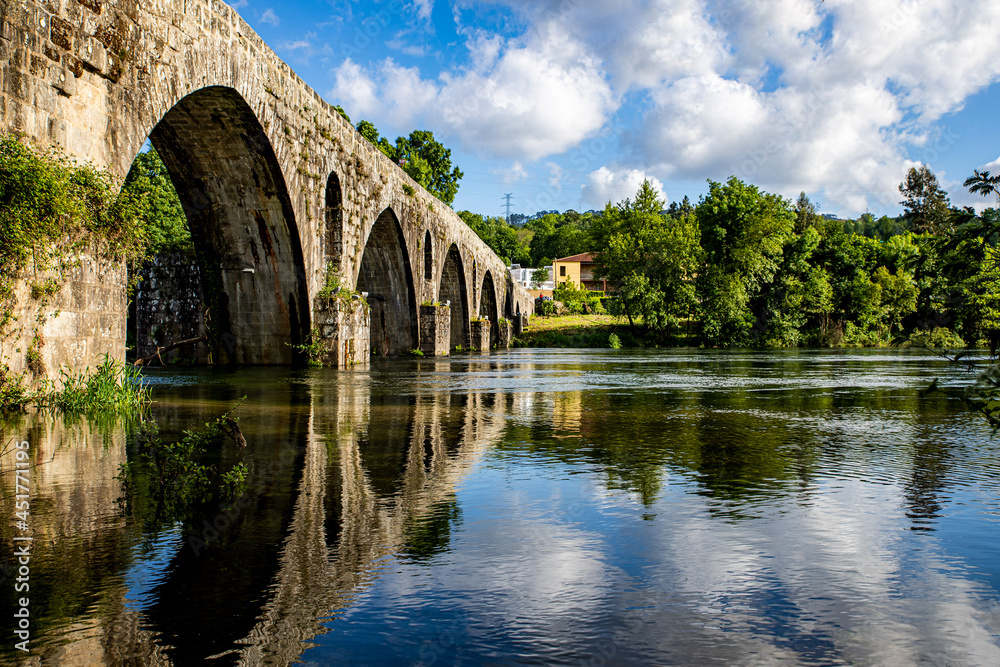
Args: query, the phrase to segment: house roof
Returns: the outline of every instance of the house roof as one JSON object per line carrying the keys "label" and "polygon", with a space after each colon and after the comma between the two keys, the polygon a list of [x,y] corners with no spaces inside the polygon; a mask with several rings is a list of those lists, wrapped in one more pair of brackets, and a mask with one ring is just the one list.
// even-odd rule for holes
{"label": "house roof", "polygon": [[590,253],[583,253],[555,260],[556,262],[565,263],[595,263],[595,262]]}

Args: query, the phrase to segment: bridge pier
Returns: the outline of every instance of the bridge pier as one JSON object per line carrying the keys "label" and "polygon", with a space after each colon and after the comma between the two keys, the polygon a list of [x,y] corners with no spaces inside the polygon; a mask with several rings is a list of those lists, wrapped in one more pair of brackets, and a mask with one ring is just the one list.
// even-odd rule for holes
{"label": "bridge pier", "polygon": [[448,356],[451,345],[451,308],[446,305],[421,305],[420,310],[420,349],[426,356]]}
{"label": "bridge pier", "polygon": [[369,305],[364,299],[339,296],[327,298],[318,298],[314,312],[314,325],[320,336],[317,342],[323,350],[319,360],[324,366],[341,369],[358,366],[367,367],[370,361],[370,341],[371,313]]}
{"label": "bridge pier", "polygon": [[479,319],[471,321],[472,341],[472,347],[477,350],[484,351],[488,351],[491,347],[490,343],[491,339],[491,325],[489,319]]}

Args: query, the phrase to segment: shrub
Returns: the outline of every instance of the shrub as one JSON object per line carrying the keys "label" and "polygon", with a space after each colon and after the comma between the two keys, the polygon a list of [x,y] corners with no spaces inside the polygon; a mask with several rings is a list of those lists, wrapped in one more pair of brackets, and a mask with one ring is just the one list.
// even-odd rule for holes
{"label": "shrub", "polygon": [[[10,323],[13,306],[15,282],[29,266],[39,270],[64,270],[80,251],[86,249],[108,258],[138,263],[146,254],[146,232],[144,218],[148,209],[143,192],[148,182],[140,178],[125,188],[107,172],[88,165],[78,165],[57,149],[43,152],[6,134],[0,138],[0,322]],[[56,283],[39,284],[33,291],[36,298],[59,291]]]}
{"label": "shrub", "polygon": [[962,339],[949,329],[945,327],[937,327],[929,331],[918,329],[911,334],[908,341],[909,345],[937,349],[959,349],[965,347],[965,343]]}

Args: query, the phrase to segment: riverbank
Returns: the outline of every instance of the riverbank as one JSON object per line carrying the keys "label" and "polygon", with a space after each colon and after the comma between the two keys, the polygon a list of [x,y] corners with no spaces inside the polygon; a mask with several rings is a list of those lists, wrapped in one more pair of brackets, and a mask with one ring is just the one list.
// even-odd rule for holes
{"label": "riverbank", "polygon": [[[532,317],[528,328],[513,341],[512,347],[529,348],[604,348],[615,347],[611,342],[611,335],[617,336],[619,346],[626,348],[669,348],[700,347],[700,342],[696,335],[686,333],[690,329],[697,329],[696,325],[689,327],[686,323],[678,329],[679,333],[666,342],[662,339],[636,332],[622,319],[608,314],[538,315]],[[947,328],[940,327],[929,333],[918,330],[905,337],[888,340],[848,341],[842,337],[840,344],[816,345],[803,345],[819,349],[888,348],[928,347],[934,349],[954,350],[974,348],[987,349],[986,341],[977,341],[975,345],[968,345]]]}
{"label": "riverbank", "polygon": [[[628,348],[655,348],[664,346],[635,333],[621,318],[606,314],[571,314],[567,315],[535,316],[531,318],[528,329],[515,339],[513,346],[524,348],[605,348],[616,347],[612,343],[612,335],[617,336],[617,346]],[[684,347],[692,344],[685,335],[674,336],[672,347]]]}

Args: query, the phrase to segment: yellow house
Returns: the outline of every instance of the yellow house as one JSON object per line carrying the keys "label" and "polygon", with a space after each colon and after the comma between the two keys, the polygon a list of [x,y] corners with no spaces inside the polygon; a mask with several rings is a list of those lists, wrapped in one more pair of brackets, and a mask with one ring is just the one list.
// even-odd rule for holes
{"label": "yellow house", "polygon": [[555,260],[553,266],[553,278],[557,285],[571,279],[574,284],[590,291],[606,291],[607,287],[606,281],[598,278],[594,275],[594,271],[597,266],[590,253],[583,253]]}

